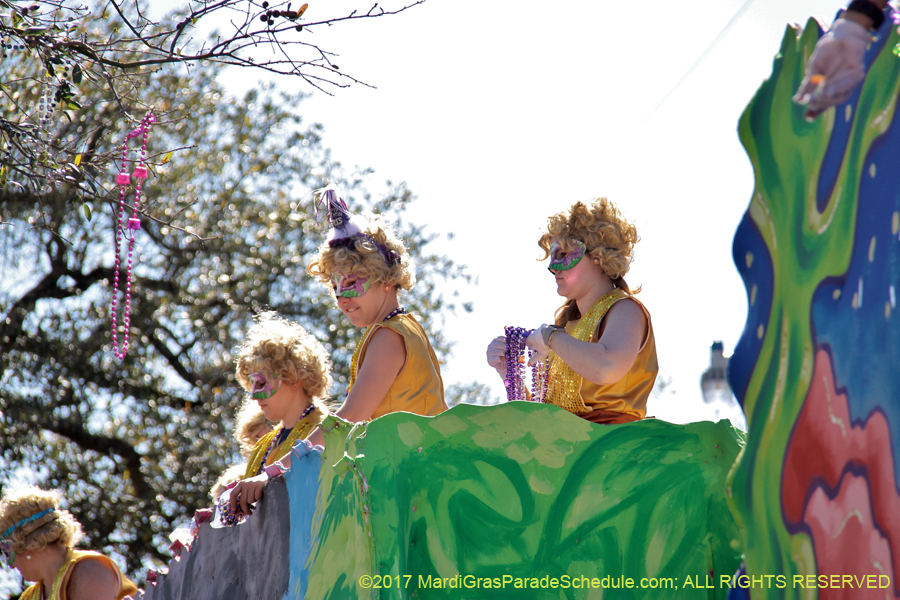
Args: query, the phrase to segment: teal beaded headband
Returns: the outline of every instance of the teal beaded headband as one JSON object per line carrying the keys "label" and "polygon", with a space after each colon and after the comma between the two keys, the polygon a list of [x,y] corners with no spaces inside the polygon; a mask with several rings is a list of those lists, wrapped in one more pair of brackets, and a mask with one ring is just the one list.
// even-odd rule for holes
{"label": "teal beaded headband", "polygon": [[54,508],[50,508],[45,510],[31,516],[23,519],[18,522],[10,527],[1,534],[0,535],[0,539],[6,538],[16,529],[28,523],[38,519],[54,511]]}

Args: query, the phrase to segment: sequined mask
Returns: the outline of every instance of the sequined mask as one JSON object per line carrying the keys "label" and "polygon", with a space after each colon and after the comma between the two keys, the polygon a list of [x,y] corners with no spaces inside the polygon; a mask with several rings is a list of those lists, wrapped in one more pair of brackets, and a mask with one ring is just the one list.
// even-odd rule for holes
{"label": "sequined mask", "polygon": [[352,274],[348,275],[342,275],[338,274],[333,277],[333,285],[336,297],[344,297],[351,298],[361,296],[367,292],[370,288],[369,277],[362,278]]}
{"label": "sequined mask", "polygon": [[249,375],[249,380],[251,387],[251,398],[258,400],[262,400],[270,398],[279,390],[281,382],[279,377],[270,377],[263,372],[256,372]]}
{"label": "sequined mask", "polygon": [[563,250],[559,242],[554,240],[551,245],[550,250],[550,262],[548,269],[551,273],[568,270],[576,266],[584,256],[586,252],[586,246],[581,242],[576,240],[572,243],[574,249],[567,252]]}

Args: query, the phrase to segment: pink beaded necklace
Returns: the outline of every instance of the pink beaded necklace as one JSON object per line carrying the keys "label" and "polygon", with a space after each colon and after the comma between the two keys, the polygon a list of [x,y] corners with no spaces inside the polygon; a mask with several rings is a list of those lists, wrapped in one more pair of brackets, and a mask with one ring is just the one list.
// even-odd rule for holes
{"label": "pink beaded necklace", "polygon": [[[148,175],[146,164],[146,145],[150,126],[156,119],[150,110],[138,127],[127,134],[123,143],[122,154],[122,167],[116,178],[116,183],[120,189],[120,199],[115,241],[115,268],[111,309],[113,352],[118,359],[123,360],[129,347],[133,258],[136,232],[142,227],[138,216],[142,184]],[[129,140],[140,136],[142,143],[139,164],[135,167],[134,176],[136,183],[135,199],[132,213],[125,226],[123,224],[125,205],[126,188],[130,182],[130,176],[127,170],[128,144]],[[119,351],[117,335],[117,309],[121,252],[121,239],[123,235],[129,238],[126,271],[125,295],[123,321],[124,328],[122,349]]]}

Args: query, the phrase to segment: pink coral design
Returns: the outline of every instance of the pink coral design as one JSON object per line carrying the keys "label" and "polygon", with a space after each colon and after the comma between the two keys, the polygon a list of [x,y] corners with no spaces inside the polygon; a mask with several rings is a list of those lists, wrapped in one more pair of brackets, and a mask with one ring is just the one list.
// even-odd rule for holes
{"label": "pink coral design", "polygon": [[[864,423],[851,424],[846,394],[837,392],[830,355],[820,350],[816,355],[812,382],[786,452],[782,483],[782,502],[785,520],[791,529],[808,529],[813,539],[819,575],[889,575],[894,586],[893,595],[900,590],[893,576],[900,571],[900,554],[892,550],[900,547],[900,497],[897,492],[889,426],[883,414],[877,411],[870,414]],[[885,597],[885,589],[868,590],[837,588],[819,589],[820,599],[842,598]]]}

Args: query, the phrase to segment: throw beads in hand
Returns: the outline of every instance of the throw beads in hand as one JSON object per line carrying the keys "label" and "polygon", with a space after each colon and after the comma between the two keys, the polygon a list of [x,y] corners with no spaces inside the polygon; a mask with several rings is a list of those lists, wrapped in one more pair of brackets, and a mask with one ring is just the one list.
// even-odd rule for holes
{"label": "throw beads in hand", "polygon": [[[506,368],[507,376],[504,382],[507,392],[507,401],[522,400],[527,400],[524,381],[525,357],[526,340],[533,330],[508,326],[505,328],[506,340]],[[549,367],[549,359],[539,361],[532,366],[532,390],[531,400],[535,402],[543,402],[546,395]],[[529,349],[528,358],[531,359],[534,355],[534,351]]]}

